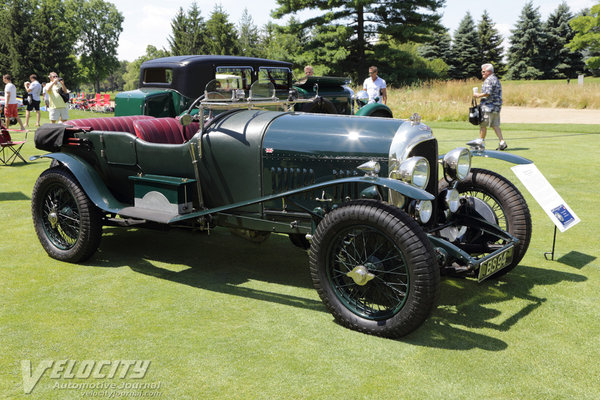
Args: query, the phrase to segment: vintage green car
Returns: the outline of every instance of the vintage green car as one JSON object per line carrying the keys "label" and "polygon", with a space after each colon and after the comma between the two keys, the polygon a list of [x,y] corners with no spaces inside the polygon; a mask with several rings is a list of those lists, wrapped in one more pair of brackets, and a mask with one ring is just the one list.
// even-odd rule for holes
{"label": "vintage green car", "polygon": [[354,92],[347,86],[350,82],[349,78],[309,76],[295,81],[293,76],[291,63],[266,59],[232,56],[193,55],[160,58],[143,62],[140,68],[139,89],[118,93],[115,98],[115,116],[146,115],[158,117],[178,117],[198,97],[202,94],[207,83],[215,79],[225,88],[233,81],[237,81],[246,94],[254,82],[271,82],[275,87],[277,96],[282,99],[293,98],[314,99],[309,103],[297,105],[295,110],[305,112],[369,116],[392,117],[392,111],[385,105],[377,103],[365,104],[357,100],[355,108]]}
{"label": "vintage green car", "polygon": [[[489,170],[471,168],[471,156],[492,157],[519,164],[531,161],[503,152],[458,147],[444,155],[438,155],[438,144],[430,128],[415,113],[410,120],[292,112],[294,105],[311,103],[312,99],[290,101],[277,99],[273,84],[256,82],[249,90],[225,88],[218,79],[208,83],[205,93],[189,105],[181,117],[124,116],[68,121],[72,126],[47,124],[38,129],[35,136],[36,147],[51,153],[40,156],[52,159],[50,167],[39,176],[32,193],[32,218],[41,244],[51,257],[68,262],[81,262],[93,256],[100,244],[103,226],[169,227],[194,231],[224,227],[231,228],[258,242],[273,232],[287,234],[295,245],[309,250],[310,273],[315,287],[328,310],[342,325],[367,333],[389,337],[404,336],[421,325],[433,309],[440,289],[441,273],[483,279],[499,277],[517,266],[528,248],[532,227],[528,206],[516,187],[507,179]],[[268,110],[274,107],[287,111]]]}

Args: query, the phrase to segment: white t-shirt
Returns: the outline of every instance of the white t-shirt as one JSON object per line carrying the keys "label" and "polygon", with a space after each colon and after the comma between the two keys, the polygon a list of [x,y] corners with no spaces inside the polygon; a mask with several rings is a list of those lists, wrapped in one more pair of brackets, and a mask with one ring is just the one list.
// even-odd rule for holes
{"label": "white t-shirt", "polygon": [[370,77],[365,80],[363,86],[364,90],[366,90],[369,97],[369,103],[375,102],[375,98],[379,98],[377,102],[379,103],[383,103],[383,99],[381,93],[381,89],[385,89],[386,85],[385,81],[378,76],[374,82]]}
{"label": "white t-shirt", "polygon": [[29,85],[30,92],[29,93],[31,94],[34,101],[40,101],[40,94],[42,90],[42,87],[40,83],[36,80]]}
{"label": "white t-shirt", "polygon": [[12,83],[10,82],[5,85],[5,96],[8,96],[9,92],[10,94],[10,98],[8,103],[6,104],[17,104],[16,91],[16,86]]}

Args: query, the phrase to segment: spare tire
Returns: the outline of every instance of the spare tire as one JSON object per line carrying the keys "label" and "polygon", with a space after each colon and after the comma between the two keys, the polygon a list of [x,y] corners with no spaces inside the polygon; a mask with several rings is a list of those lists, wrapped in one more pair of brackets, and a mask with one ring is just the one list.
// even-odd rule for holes
{"label": "spare tire", "polygon": [[297,111],[309,113],[337,114],[339,113],[331,101],[327,99],[322,97],[317,97],[314,101],[310,103],[302,104],[301,107],[297,107]]}

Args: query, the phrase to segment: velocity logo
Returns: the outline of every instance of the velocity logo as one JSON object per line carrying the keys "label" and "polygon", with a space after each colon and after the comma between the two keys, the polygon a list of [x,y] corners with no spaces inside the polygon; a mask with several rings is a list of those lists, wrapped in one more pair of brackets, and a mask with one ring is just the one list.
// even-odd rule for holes
{"label": "velocity logo", "polygon": [[120,379],[140,379],[144,378],[150,365],[150,360],[103,360],[99,361],[91,360],[78,361],[65,359],[67,360],[42,360],[33,371],[32,364],[30,360],[22,360],[21,365],[23,380],[24,393],[30,394],[46,371],[50,370],[49,375],[49,379],[112,379],[117,377]]}

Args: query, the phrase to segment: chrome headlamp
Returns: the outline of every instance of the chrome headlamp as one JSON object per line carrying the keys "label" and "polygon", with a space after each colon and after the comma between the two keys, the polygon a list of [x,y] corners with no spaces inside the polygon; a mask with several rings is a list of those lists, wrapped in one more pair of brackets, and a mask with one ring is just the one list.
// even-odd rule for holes
{"label": "chrome headlamp", "polygon": [[446,179],[450,181],[459,180],[463,180],[469,174],[471,166],[471,154],[469,150],[461,147],[452,150],[445,155],[443,161],[443,166]]}
{"label": "chrome headlamp", "polygon": [[416,202],[414,212],[415,212],[415,216],[421,223],[426,224],[430,220],[433,213],[433,206],[431,201],[425,200],[421,200]]}
{"label": "chrome headlamp", "polygon": [[397,171],[393,171],[391,175],[392,178],[399,179],[423,190],[427,185],[429,178],[430,167],[426,158],[418,156],[412,157],[402,162],[401,163]]}

